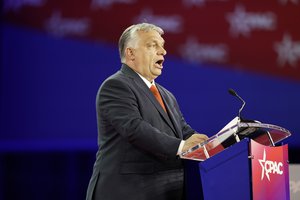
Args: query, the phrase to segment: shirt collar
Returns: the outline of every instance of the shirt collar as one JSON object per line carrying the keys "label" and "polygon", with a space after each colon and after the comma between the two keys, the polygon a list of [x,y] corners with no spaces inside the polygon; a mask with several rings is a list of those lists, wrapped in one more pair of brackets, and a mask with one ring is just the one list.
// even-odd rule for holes
{"label": "shirt collar", "polygon": [[151,82],[147,80],[147,79],[137,72],[136,73],[138,74],[148,87],[149,88],[153,85],[155,85],[155,81],[154,80]]}

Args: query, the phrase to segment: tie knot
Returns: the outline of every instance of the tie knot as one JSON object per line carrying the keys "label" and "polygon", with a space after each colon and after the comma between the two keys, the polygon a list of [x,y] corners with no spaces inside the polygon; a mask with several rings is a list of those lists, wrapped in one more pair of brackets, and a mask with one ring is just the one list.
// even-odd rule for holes
{"label": "tie knot", "polygon": [[151,85],[150,89],[152,93],[156,95],[159,94],[158,90],[155,85]]}

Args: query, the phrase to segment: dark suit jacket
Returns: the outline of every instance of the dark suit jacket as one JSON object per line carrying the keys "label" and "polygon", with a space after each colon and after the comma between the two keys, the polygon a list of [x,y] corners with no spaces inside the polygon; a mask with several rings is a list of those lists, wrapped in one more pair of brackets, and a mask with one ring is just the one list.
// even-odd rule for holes
{"label": "dark suit jacket", "polygon": [[156,184],[154,179],[147,183],[147,177],[152,174],[182,168],[182,162],[176,155],[181,140],[185,139],[194,133],[194,130],[188,125],[184,119],[174,96],[166,89],[156,83],[156,85],[161,94],[167,110],[168,114],[164,111],[150,90],[140,77],[130,68],[126,65],[123,65],[120,71],[111,76],[103,82],[98,92],[96,102],[98,129],[98,142],[99,148],[94,166],[93,174],[89,184],[87,195],[87,200],[91,200],[95,193],[104,200],[125,199],[144,199],[144,192],[140,187],[141,183],[152,184]]}

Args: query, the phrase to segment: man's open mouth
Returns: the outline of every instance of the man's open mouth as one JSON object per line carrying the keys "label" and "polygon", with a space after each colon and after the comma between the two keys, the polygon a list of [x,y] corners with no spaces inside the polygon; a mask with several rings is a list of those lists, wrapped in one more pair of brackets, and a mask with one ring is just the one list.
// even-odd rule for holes
{"label": "man's open mouth", "polygon": [[162,65],[164,61],[163,59],[156,61],[156,64],[160,66],[162,66]]}

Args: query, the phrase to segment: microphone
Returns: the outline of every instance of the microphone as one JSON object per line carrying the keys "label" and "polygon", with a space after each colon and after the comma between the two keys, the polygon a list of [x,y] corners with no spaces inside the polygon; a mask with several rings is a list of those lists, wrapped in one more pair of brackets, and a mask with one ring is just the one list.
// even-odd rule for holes
{"label": "microphone", "polygon": [[241,114],[241,113],[246,103],[234,90],[230,88],[228,91],[230,95],[237,97],[242,103],[242,105],[240,109],[239,108],[238,116],[240,120],[241,121],[242,121]]}

